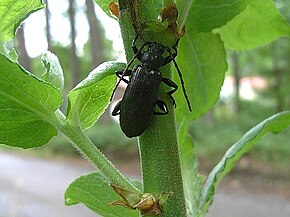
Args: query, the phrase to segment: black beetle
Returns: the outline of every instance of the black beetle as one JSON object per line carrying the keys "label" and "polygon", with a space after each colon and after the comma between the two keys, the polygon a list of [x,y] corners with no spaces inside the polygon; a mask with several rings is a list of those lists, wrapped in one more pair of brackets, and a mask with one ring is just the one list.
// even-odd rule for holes
{"label": "black beetle", "polygon": [[[115,88],[112,95],[112,97],[120,81],[122,80],[128,84],[124,94],[122,100],[118,102],[112,113],[113,116],[120,114],[120,125],[122,130],[126,135],[128,137],[133,137],[140,136],[146,129],[149,125],[154,114],[155,115],[161,115],[168,114],[168,109],[166,105],[163,101],[158,99],[159,88],[161,83],[162,82],[173,88],[172,90],[167,93],[175,107],[176,105],[172,94],[177,90],[178,86],[170,79],[162,77],[160,70],[161,67],[168,64],[173,61],[180,77],[184,94],[190,111],[191,111],[191,106],[185,91],[184,84],[181,73],[175,60],[177,53],[177,48],[178,40],[172,48],[175,51],[172,53],[170,48],[156,42],[146,41],[139,50],[136,45],[138,34],[132,43],[132,48],[134,52],[134,56],[125,69],[121,71],[117,71],[116,74],[120,79]],[[142,63],[136,66],[131,70],[128,69],[129,67],[136,58]],[[161,112],[153,111],[157,104]],[[170,54],[166,57],[162,57],[165,50]],[[131,76],[129,81],[123,78],[125,76]],[[143,48],[147,48],[143,53],[142,52]]]}

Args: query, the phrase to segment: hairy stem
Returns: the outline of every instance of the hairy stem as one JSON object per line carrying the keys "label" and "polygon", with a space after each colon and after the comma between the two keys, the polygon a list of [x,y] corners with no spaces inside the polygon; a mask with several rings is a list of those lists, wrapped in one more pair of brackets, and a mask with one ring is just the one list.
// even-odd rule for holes
{"label": "hairy stem", "polygon": [[[142,169],[143,185],[144,192],[153,194],[157,199],[162,193],[173,192],[173,196],[169,198],[163,207],[163,213],[159,216],[166,217],[186,217],[186,211],[183,187],[177,139],[175,117],[172,103],[165,91],[163,85],[161,85],[160,99],[166,103],[169,109],[169,115],[164,115],[154,116],[152,122],[148,128],[139,138],[139,146]],[[123,9],[120,16],[120,23],[123,40],[128,62],[132,57],[131,41],[136,37],[136,26],[143,26],[135,23],[137,19],[132,22],[132,16],[130,13],[130,9],[126,10],[126,4],[121,0]],[[146,17],[144,14],[148,13],[147,17],[155,17],[157,18],[158,14],[155,16],[149,16],[152,12],[151,8],[147,8],[147,4],[140,4],[138,7],[140,12],[144,15],[140,17]],[[164,38],[160,32],[155,34],[149,34],[150,39],[144,35],[143,41]],[[170,65],[161,69],[163,77],[171,78],[171,72]],[[169,42],[164,39],[162,43],[170,44],[170,40]],[[133,8],[128,4],[128,8]],[[139,8],[143,6],[144,5],[144,8]],[[165,35],[168,32],[164,32]]]}
{"label": "hairy stem", "polygon": [[[150,126],[139,138],[139,145],[142,167],[142,173],[144,188],[144,192],[149,192],[153,194],[157,197],[164,192],[173,192],[173,196],[169,198],[164,207],[162,216],[167,217],[181,216],[186,216],[185,202],[184,197],[183,186],[181,172],[177,140],[174,111],[171,105],[168,115],[160,116],[155,116]],[[168,100],[166,94],[163,99],[169,106],[172,103]]]}
{"label": "hairy stem", "polygon": [[62,132],[73,142],[75,146],[84,156],[84,157],[90,161],[113,183],[121,187],[122,188],[130,190],[134,192],[138,193],[139,191],[126,177],[122,175],[104,155],[98,150],[87,136],[83,132],[80,128],[72,125],[65,122],[63,114],[58,110],[56,114],[58,117],[58,122],[55,124],[61,132]]}

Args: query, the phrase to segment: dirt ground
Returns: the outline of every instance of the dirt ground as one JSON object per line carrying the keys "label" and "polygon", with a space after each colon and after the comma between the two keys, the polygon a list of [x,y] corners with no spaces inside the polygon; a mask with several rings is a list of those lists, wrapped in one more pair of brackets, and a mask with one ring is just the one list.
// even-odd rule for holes
{"label": "dirt ground", "polygon": [[[66,188],[74,179],[93,170],[93,169],[86,161],[73,159],[62,161],[52,161],[48,159],[40,159],[16,154],[0,150],[0,217],[89,217],[98,216],[82,205],[67,207],[64,204],[64,200],[63,196]],[[244,172],[238,170],[244,170],[240,167],[233,173],[223,181],[207,217],[290,217],[290,180],[288,175],[270,176],[265,172],[258,174],[245,169]],[[135,178],[141,177],[138,163],[126,160],[122,162],[118,161],[119,169],[129,176]]]}

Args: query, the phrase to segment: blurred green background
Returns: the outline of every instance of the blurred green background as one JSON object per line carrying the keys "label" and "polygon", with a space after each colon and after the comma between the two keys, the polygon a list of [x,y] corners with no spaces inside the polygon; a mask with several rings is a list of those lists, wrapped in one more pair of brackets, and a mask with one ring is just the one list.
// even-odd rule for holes
{"label": "blurred green background", "polygon": [[[228,52],[229,69],[227,73],[225,82],[220,99],[208,114],[192,123],[190,127],[190,133],[196,146],[197,155],[200,160],[201,169],[207,170],[215,165],[229,147],[233,144],[248,130],[266,118],[276,113],[290,108],[290,40],[286,37],[273,42],[266,46],[243,52]],[[44,74],[44,69],[40,61],[40,54],[48,49],[57,55],[63,68],[66,78],[64,95],[95,67],[104,61],[120,59],[124,59],[119,30],[107,23],[116,21],[110,19],[90,0],[83,1],[79,0],[60,1],[57,9],[53,1],[48,0],[46,9],[31,15],[27,21],[17,31],[17,50],[19,54],[20,61],[28,70],[37,75]],[[240,166],[241,168],[246,163],[247,170],[263,170],[266,166],[271,172],[286,175],[290,180],[290,130],[288,129],[277,136],[269,135],[258,143],[244,159]],[[111,119],[109,108],[93,128],[86,132],[97,147],[112,158],[119,159],[138,159],[137,139],[127,139],[122,132],[116,120]],[[29,151],[39,156],[76,157],[80,156],[70,143],[62,135],[58,135],[42,148]],[[276,6],[290,23],[290,1],[276,1]],[[64,29],[60,34],[55,30],[55,25]],[[33,36],[37,36],[38,43],[33,42]],[[36,23],[36,19],[42,19],[41,25]],[[122,97],[122,89],[116,94]],[[43,48],[34,45],[41,43]],[[63,108],[65,112],[66,101]],[[29,29],[33,25],[33,30]],[[65,35],[63,39],[60,35]]]}

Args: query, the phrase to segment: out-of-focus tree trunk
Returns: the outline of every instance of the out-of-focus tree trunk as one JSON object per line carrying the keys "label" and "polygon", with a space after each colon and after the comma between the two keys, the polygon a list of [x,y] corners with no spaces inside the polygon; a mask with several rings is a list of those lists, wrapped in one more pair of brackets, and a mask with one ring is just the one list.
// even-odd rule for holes
{"label": "out-of-focus tree trunk", "polygon": [[18,50],[18,60],[21,65],[26,69],[31,72],[32,70],[31,64],[31,60],[27,52],[25,41],[24,30],[25,26],[24,22],[19,29],[18,27],[17,33],[17,37],[18,47],[17,52]]}
{"label": "out-of-focus tree trunk", "polygon": [[[285,74],[286,72],[286,76],[285,80],[286,78],[289,82],[290,78],[290,63],[288,60],[287,62],[286,69]],[[286,97],[285,104],[285,108],[287,108],[287,110],[290,106],[290,97],[288,97],[290,96]],[[289,61],[290,58],[290,50],[289,48],[285,56]],[[290,47],[290,43],[288,40],[288,48]],[[290,88],[288,85],[289,91],[290,93]]]}
{"label": "out-of-focus tree trunk", "polygon": [[100,23],[96,16],[94,4],[95,3],[91,0],[86,0],[86,10],[87,18],[89,26],[90,47],[91,57],[91,67],[94,68],[98,65],[104,61],[104,54],[103,50],[104,48],[102,38],[102,30],[100,26]]}
{"label": "out-of-focus tree trunk", "polygon": [[282,78],[282,74],[281,70],[277,67],[274,66],[273,72],[274,76],[274,83],[273,88],[275,96],[276,102],[276,112],[281,112],[283,109],[284,105],[284,101],[283,96],[281,92]]}
{"label": "out-of-focus tree trunk", "polygon": [[48,47],[49,52],[50,51],[52,51],[52,41],[51,37],[50,24],[50,15],[49,4],[48,0],[44,0],[44,2],[46,5],[45,9],[46,25],[46,35]]}
{"label": "out-of-focus tree trunk", "polygon": [[235,91],[234,104],[235,112],[238,113],[239,113],[240,109],[240,78],[241,80],[240,73],[240,69],[238,55],[237,53],[233,53],[232,56],[233,73],[234,75],[234,87]]}
{"label": "out-of-focus tree trunk", "polygon": [[80,81],[79,64],[79,60],[76,51],[76,45],[75,41],[76,37],[75,16],[75,0],[69,0],[69,16],[71,32],[71,58],[70,65],[72,76],[72,86],[74,86]]}
{"label": "out-of-focus tree trunk", "polygon": [[282,72],[280,68],[279,67],[276,55],[275,55],[278,49],[275,45],[276,44],[272,44],[271,47],[271,51],[272,57],[273,67],[272,71],[274,79],[273,90],[275,96],[276,106],[276,112],[280,112],[283,110],[284,106],[284,100],[283,95],[281,90],[282,86]]}

